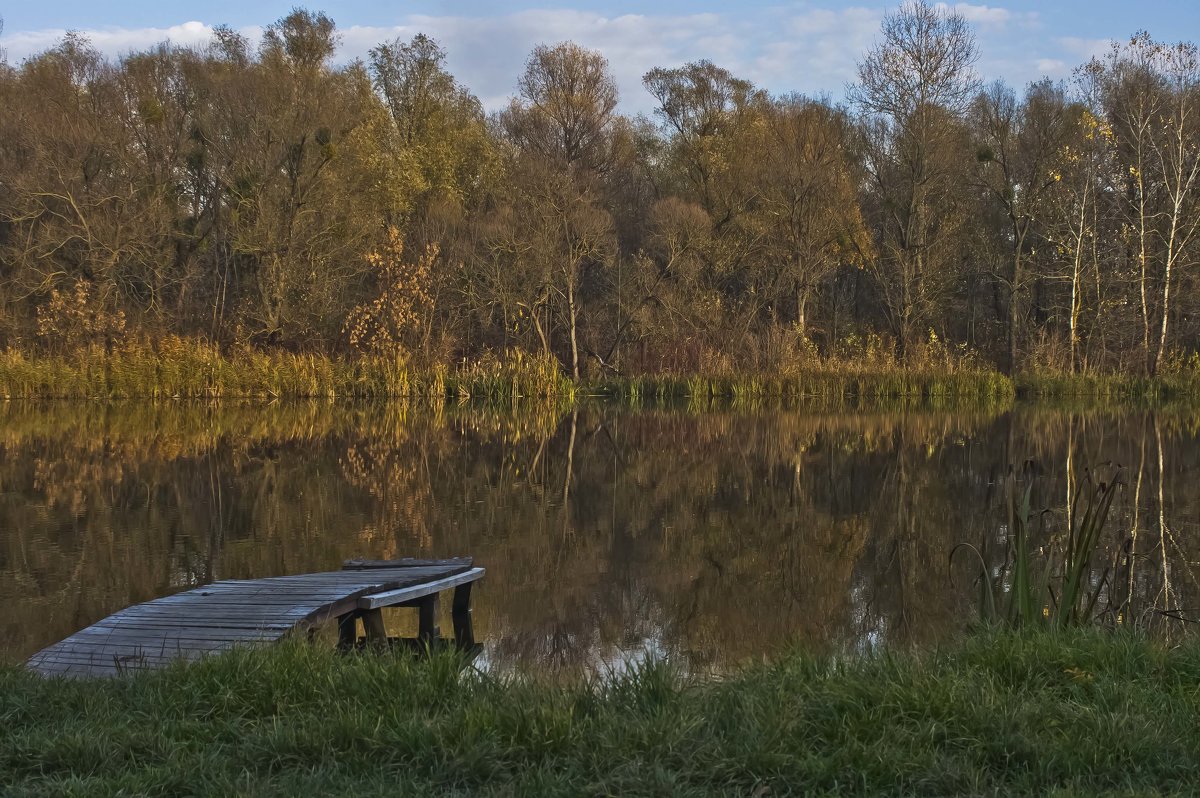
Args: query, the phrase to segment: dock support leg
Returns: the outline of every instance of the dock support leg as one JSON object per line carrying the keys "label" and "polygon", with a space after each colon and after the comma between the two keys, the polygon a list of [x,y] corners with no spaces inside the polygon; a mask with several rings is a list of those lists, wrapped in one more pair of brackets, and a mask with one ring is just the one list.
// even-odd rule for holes
{"label": "dock support leg", "polygon": [[452,619],[456,645],[460,648],[469,648],[474,646],[473,629],[470,602],[472,581],[455,587],[452,606]]}
{"label": "dock support leg", "polygon": [[419,625],[418,638],[424,642],[431,642],[440,638],[440,631],[438,624],[439,596],[435,593],[423,599],[419,606]]}
{"label": "dock support leg", "polygon": [[338,646],[339,650],[346,651],[352,650],[355,646],[357,642],[357,621],[360,614],[356,611],[347,613],[339,617],[338,622]]}
{"label": "dock support leg", "polygon": [[382,617],[381,609],[377,609],[367,610],[362,612],[362,616],[368,644],[386,648],[388,641]]}

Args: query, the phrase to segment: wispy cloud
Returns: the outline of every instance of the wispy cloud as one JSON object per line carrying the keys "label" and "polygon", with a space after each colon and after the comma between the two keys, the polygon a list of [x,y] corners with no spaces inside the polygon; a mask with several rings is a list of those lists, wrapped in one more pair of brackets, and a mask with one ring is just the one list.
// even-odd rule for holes
{"label": "wispy cloud", "polygon": [[[855,80],[857,62],[877,38],[882,14],[878,6],[827,7],[806,3],[714,13],[608,15],[592,11],[556,8],[477,16],[455,15],[406,15],[393,26],[342,26],[341,61],[363,58],[379,42],[424,32],[438,39],[448,51],[448,68],[490,108],[499,108],[513,92],[529,51],[538,44],[572,40],[605,53],[619,84],[627,112],[649,111],[653,101],[640,85],[643,73],[656,66],[675,66],[704,57],[774,92],[796,91],[840,97],[846,84]],[[983,4],[946,3],[977,27],[983,57],[978,67],[985,78],[1003,77],[1018,85],[1046,74],[1056,77],[1069,72],[1070,65],[1107,46],[1107,40],[1041,39],[1028,35],[1039,23],[1038,14]],[[167,27],[109,27],[81,31],[103,52],[114,57],[167,40],[180,45],[201,45],[211,37],[214,21],[189,21]],[[64,30],[7,31],[0,41],[12,64],[54,45],[65,34]],[[262,34],[260,26],[241,31],[254,41]]]}
{"label": "wispy cloud", "polygon": [[935,7],[943,11],[954,11],[967,21],[975,24],[998,25],[1006,24],[1011,21],[1014,15],[1009,9],[984,5],[977,5],[961,2],[952,4],[943,2],[935,3]]}
{"label": "wispy cloud", "polygon": [[1101,58],[1110,52],[1114,43],[1113,39],[1100,38],[1061,37],[1057,40],[1064,52],[1073,56],[1080,61],[1089,61],[1093,58]]}
{"label": "wispy cloud", "polygon": [[[101,52],[115,56],[165,41],[183,45],[196,45],[206,42],[212,37],[213,26],[197,21],[188,21],[174,26],[134,28],[110,27],[81,31]],[[63,29],[43,29],[43,30],[7,32],[0,40],[7,51],[10,61],[18,62],[29,56],[55,46],[68,32]]]}

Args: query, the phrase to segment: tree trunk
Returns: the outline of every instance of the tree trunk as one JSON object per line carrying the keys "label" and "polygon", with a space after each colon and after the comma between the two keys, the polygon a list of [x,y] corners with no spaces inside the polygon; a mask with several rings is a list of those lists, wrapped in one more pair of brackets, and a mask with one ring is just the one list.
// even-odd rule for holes
{"label": "tree trunk", "polygon": [[1021,252],[1023,235],[1017,238],[1017,249],[1014,254],[1011,277],[1008,317],[1008,367],[1009,376],[1015,375],[1018,368],[1018,325],[1019,321],[1018,300],[1018,288],[1021,277]]}
{"label": "tree trunk", "polygon": [[[1153,373],[1153,365],[1151,361],[1150,336],[1150,316],[1147,292],[1148,273],[1147,228],[1148,223],[1146,206],[1145,191],[1141,167],[1137,171],[1138,189],[1138,223],[1140,275],[1139,280],[1140,299],[1143,333],[1143,364],[1148,373]],[[1144,164],[1139,154],[1138,163],[1139,168]]]}
{"label": "tree trunk", "polygon": [[572,375],[574,380],[578,381],[580,376],[577,334],[577,306],[575,296],[575,288],[574,271],[572,267],[572,272],[569,276],[567,282],[567,289],[568,311]]}
{"label": "tree trunk", "polygon": [[1165,268],[1164,281],[1162,294],[1161,323],[1158,345],[1151,362],[1151,376],[1156,375],[1165,354],[1168,335],[1168,324],[1170,304],[1170,291],[1172,275],[1172,259],[1169,252]]}

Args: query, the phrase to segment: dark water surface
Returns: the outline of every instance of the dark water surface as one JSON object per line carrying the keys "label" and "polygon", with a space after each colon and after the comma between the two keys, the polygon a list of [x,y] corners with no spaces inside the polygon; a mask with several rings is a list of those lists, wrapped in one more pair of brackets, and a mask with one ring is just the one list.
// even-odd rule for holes
{"label": "dark water surface", "polygon": [[1154,618],[1156,608],[1196,614],[1200,456],[1195,416],[1178,412],[1079,412],[1026,407],[1002,414],[927,411],[834,413],[786,409],[628,410],[595,406],[572,412],[540,407],[499,412],[467,407],[416,409],[318,404],[118,405],[0,403],[0,659],[15,661],[127,605],[215,580],[337,569],[344,558],[471,555],[489,570],[475,597],[475,628],[491,665],[543,671],[595,670],[650,654],[670,656],[694,669],[717,670],[772,654],[792,642],[841,650],[931,642],[957,634],[970,617],[973,598],[964,564],[955,587],[947,557],[958,541],[990,545],[988,558],[999,564],[1007,515],[1004,482],[1009,462],[1034,461],[1036,507],[1048,507],[1046,540],[1062,534],[1068,495],[1080,488],[1067,474],[1107,460],[1126,466],[1107,542],[1112,551],[1133,537],[1133,567],[1109,574],[1133,600],[1122,618]]}

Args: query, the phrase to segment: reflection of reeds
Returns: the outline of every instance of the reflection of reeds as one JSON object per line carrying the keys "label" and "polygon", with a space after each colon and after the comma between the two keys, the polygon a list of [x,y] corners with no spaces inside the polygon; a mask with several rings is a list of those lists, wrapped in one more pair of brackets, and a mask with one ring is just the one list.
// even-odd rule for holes
{"label": "reflection of reeds", "polygon": [[38,448],[51,441],[68,449],[76,461],[86,453],[107,453],[107,460],[119,459],[127,464],[205,455],[224,441],[241,450],[256,446],[276,447],[288,444],[318,444],[333,437],[351,441],[399,442],[408,439],[413,429],[451,428],[460,433],[473,432],[491,439],[512,442],[531,437],[540,439],[554,432],[563,411],[557,403],[533,400],[502,403],[474,402],[464,404],[385,402],[345,403],[332,413],[330,404],[313,401],[275,402],[130,402],[77,404],[73,402],[0,402],[0,444],[14,454],[27,446]]}
{"label": "reflection of reeds", "polygon": [[[1094,479],[1091,471],[1086,471],[1083,486],[1077,490],[1068,508],[1066,535],[1039,546],[1034,538],[1031,505],[1032,481],[1028,480],[1020,490],[1012,473],[1008,481],[1008,516],[1005,559],[1001,568],[994,572],[988,562],[984,548],[961,542],[951,551],[951,561],[960,552],[972,557],[978,567],[977,584],[979,589],[978,612],[984,623],[1023,627],[1041,624],[1061,627],[1086,625],[1097,621],[1112,609],[1112,600],[1103,608],[1100,602],[1112,586],[1110,580],[1116,565],[1116,556],[1096,574],[1104,529],[1116,494],[1121,483],[1119,472],[1114,472],[1107,481]],[[1048,513],[1042,512],[1037,517],[1043,520]]]}

